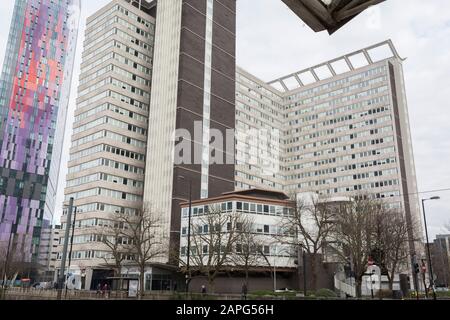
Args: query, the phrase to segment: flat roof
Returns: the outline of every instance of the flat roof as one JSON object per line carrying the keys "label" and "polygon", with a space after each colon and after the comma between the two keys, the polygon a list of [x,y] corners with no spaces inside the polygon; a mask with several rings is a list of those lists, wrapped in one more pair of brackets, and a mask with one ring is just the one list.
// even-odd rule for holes
{"label": "flat roof", "polygon": [[[285,193],[272,190],[258,189],[248,189],[246,190],[242,190],[224,193],[220,196],[197,200],[192,201],[192,206],[199,205],[203,205],[211,203],[216,203],[221,201],[236,200],[249,201],[262,202],[268,204],[278,205],[285,206],[295,206],[295,201],[291,200]],[[179,205],[182,207],[187,207],[189,204],[189,202],[184,202]]]}
{"label": "flat roof", "polygon": [[342,56],[293,73],[271,81],[266,83],[282,94],[289,94],[301,88],[312,86],[316,84],[348,73],[380,62],[388,59],[395,58],[404,61],[405,59],[400,56],[391,39],[387,40],[356,51],[346,54]]}

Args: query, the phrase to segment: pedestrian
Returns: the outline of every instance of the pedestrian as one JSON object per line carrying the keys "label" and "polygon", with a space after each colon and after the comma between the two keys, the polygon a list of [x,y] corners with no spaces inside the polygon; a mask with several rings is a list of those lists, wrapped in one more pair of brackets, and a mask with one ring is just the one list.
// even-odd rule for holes
{"label": "pedestrian", "polygon": [[97,296],[101,296],[102,292],[102,287],[100,283],[99,282],[97,286],[97,290],[96,294]]}
{"label": "pedestrian", "polygon": [[242,287],[242,296],[243,300],[247,300],[247,296],[248,290],[246,283],[244,283]]}
{"label": "pedestrian", "polygon": [[206,290],[206,286],[204,285],[202,285],[201,290],[202,296],[205,296],[207,291]]}
{"label": "pedestrian", "polygon": [[107,283],[105,283],[103,289],[104,297],[107,298],[109,297],[109,287]]}
{"label": "pedestrian", "polygon": [[176,292],[177,292],[177,282],[174,283],[173,291]]}

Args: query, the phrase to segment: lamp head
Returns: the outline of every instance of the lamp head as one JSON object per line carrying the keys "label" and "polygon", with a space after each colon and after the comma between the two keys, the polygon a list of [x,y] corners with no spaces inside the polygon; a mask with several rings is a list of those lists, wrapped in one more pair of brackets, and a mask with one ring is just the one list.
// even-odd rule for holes
{"label": "lamp head", "polygon": [[438,196],[434,196],[436,197],[431,197],[430,200],[438,200],[442,199]]}

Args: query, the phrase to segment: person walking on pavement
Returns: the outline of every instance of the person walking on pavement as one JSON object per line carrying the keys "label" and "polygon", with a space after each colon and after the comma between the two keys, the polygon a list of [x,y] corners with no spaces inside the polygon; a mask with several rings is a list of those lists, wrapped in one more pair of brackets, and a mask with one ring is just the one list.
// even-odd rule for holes
{"label": "person walking on pavement", "polygon": [[99,282],[97,286],[97,290],[96,294],[97,296],[101,296],[102,292],[102,287],[100,283]]}
{"label": "person walking on pavement", "polygon": [[247,296],[248,290],[246,283],[244,283],[242,287],[242,296],[243,300],[247,300]]}
{"label": "person walking on pavement", "polygon": [[105,283],[103,287],[103,293],[105,298],[107,299],[109,297],[109,293],[108,290],[109,292],[109,287],[107,283]]}
{"label": "person walking on pavement", "polygon": [[202,285],[201,290],[201,291],[203,298],[206,294],[206,286],[204,285]]}

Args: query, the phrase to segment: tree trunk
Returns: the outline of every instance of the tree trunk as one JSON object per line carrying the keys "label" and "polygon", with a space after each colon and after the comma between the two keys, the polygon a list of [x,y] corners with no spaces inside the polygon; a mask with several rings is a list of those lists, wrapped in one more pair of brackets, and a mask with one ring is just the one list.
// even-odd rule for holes
{"label": "tree trunk", "polygon": [[311,276],[312,281],[311,284],[312,289],[314,292],[317,291],[317,277],[316,258],[316,254],[312,254],[311,256],[310,254],[310,258]]}
{"label": "tree trunk", "polygon": [[388,277],[389,284],[389,288],[392,292],[393,290],[394,280],[395,274],[391,277],[388,273],[387,277]]}
{"label": "tree trunk", "polygon": [[141,265],[140,272],[140,286],[139,295],[139,299],[142,299],[144,295],[145,289],[145,284],[144,279],[145,281],[145,274],[144,276],[145,270],[145,265],[143,268]]}
{"label": "tree trunk", "polygon": [[249,273],[248,266],[245,271],[245,284],[247,287],[248,288]]}
{"label": "tree trunk", "polygon": [[356,297],[358,298],[362,298],[362,279],[356,279]]}
{"label": "tree trunk", "polygon": [[210,293],[214,293],[215,292],[215,288],[214,283],[215,277],[214,275],[210,273],[208,279],[208,284],[209,288],[208,288]]}

